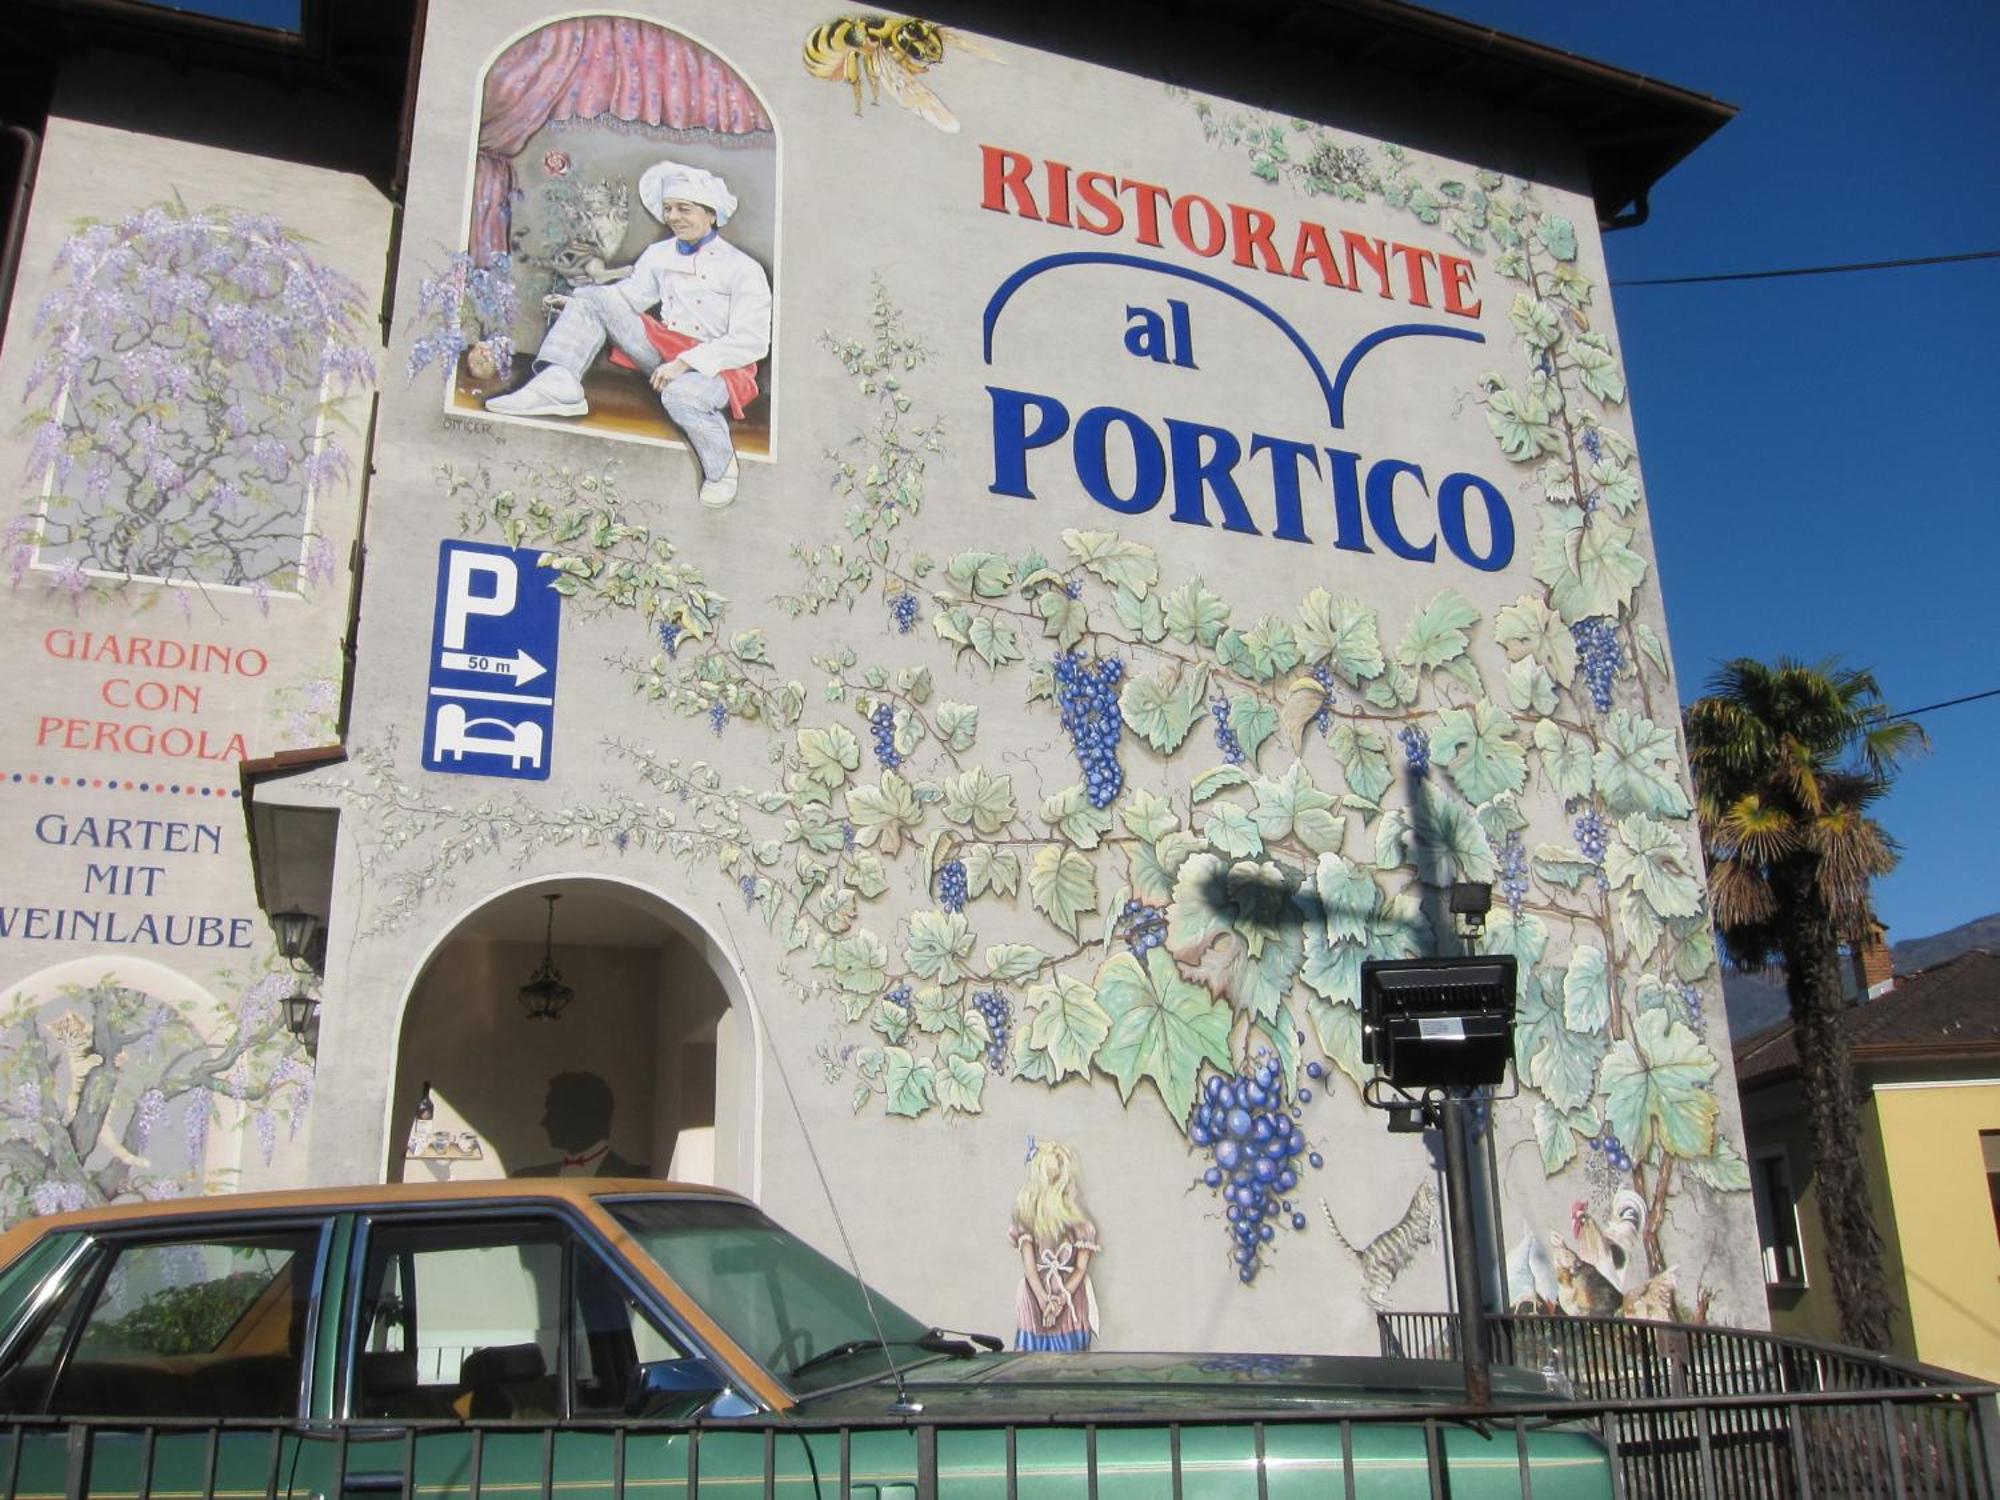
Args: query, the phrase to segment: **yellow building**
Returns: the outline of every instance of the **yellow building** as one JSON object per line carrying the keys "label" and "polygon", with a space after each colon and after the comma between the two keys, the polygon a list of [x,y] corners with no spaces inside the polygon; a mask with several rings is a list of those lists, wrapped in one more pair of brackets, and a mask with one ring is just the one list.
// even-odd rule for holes
{"label": "yellow building", "polygon": [[[1896,1315],[1894,1353],[1989,1379],[2000,1378],[2000,956],[1982,949],[1869,990],[1870,998],[1850,1011],[1853,1064],[1861,1099],[1862,1147]],[[1796,1046],[1789,1021],[1740,1042],[1736,1057],[1772,1327],[1783,1334],[1838,1341],[1839,1322],[1825,1258],[1810,1137],[1801,1097]]]}

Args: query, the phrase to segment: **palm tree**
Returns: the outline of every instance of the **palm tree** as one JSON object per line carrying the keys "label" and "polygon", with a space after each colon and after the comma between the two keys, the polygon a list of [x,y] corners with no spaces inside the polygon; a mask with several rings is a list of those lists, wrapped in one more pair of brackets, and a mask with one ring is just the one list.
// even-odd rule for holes
{"label": "palm tree", "polygon": [[1858,1105],[1844,1026],[1840,947],[1861,935],[1869,916],[1869,881],[1895,867],[1898,848],[1867,810],[1886,793],[1898,758],[1925,743],[1920,727],[1891,717],[1872,674],[1830,661],[1811,666],[1782,657],[1775,667],[1742,657],[1725,665],[1686,714],[1687,740],[1716,921],[1728,958],[1740,968],[1783,962],[1814,1158],[1827,1258],[1844,1340],[1869,1349],[1888,1347],[1892,1309],[1859,1151]]}

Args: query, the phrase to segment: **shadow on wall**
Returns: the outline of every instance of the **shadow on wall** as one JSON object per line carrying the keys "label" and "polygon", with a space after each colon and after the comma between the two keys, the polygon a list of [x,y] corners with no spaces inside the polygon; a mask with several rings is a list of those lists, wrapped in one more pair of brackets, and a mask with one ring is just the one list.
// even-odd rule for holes
{"label": "shadow on wall", "polygon": [[614,1092],[600,1075],[585,1070],[558,1073],[549,1080],[542,1118],[549,1145],[560,1154],[551,1161],[517,1169],[511,1175],[529,1177],[579,1176],[640,1177],[649,1175],[649,1166],[620,1155],[611,1147],[611,1130],[615,1104]]}

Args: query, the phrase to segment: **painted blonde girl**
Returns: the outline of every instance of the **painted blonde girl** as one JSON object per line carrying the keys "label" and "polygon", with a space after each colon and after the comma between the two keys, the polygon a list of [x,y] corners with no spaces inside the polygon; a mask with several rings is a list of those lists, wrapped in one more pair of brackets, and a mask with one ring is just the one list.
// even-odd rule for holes
{"label": "painted blonde girl", "polygon": [[1008,1238],[1020,1256],[1022,1275],[1016,1295],[1017,1350],[1077,1352],[1087,1349],[1099,1331],[1098,1311],[1088,1270],[1099,1249],[1097,1231],[1080,1206],[1075,1152],[1065,1145],[1052,1143],[1036,1146],[1028,1160],[1028,1179],[1017,1198]]}

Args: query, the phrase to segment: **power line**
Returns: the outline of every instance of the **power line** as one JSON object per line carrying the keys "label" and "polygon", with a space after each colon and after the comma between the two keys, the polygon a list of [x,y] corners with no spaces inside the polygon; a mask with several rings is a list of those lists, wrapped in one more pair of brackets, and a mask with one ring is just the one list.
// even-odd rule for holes
{"label": "power line", "polygon": [[2000,688],[1995,688],[1895,713],[1889,716],[1891,720],[1912,718],[1918,715],[1953,706],[1994,697],[2000,696]]}
{"label": "power line", "polygon": [[1974,261],[2000,259],[2000,249],[1870,262],[1655,278],[1612,279],[1610,284],[1616,288],[1700,284],[1768,279],[1905,268]]}

